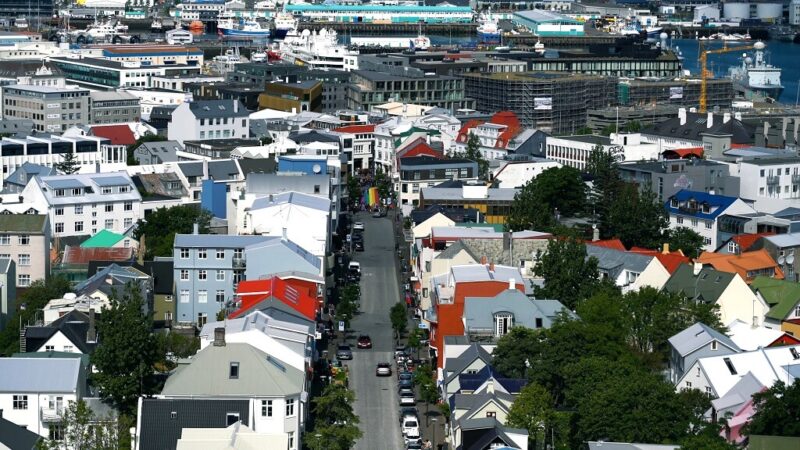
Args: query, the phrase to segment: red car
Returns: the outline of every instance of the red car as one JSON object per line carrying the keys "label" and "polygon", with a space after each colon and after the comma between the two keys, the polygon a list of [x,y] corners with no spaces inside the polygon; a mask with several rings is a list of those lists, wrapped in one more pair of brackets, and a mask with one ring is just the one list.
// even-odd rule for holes
{"label": "red car", "polygon": [[372,344],[371,339],[368,335],[362,335],[358,337],[357,342],[357,348],[360,349],[370,349],[372,348]]}

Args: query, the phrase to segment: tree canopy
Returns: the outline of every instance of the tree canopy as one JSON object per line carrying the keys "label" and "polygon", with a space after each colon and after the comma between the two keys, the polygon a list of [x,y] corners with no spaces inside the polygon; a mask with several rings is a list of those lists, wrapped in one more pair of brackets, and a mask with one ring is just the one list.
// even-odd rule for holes
{"label": "tree canopy", "polygon": [[800,380],[795,380],[792,384],[787,386],[784,382],[778,381],[770,388],[762,392],[753,395],[754,406],[756,411],[750,422],[744,427],[744,433],[748,435],[766,435],[800,437]]}
{"label": "tree canopy", "polygon": [[593,258],[587,258],[586,248],[583,242],[571,237],[560,239],[551,239],[546,250],[538,259],[534,267],[534,273],[545,281],[543,287],[535,287],[535,293],[538,298],[556,299],[569,308],[574,308],[580,300],[587,298],[593,293],[599,282],[597,260]]}
{"label": "tree canopy", "polygon": [[172,256],[175,235],[193,233],[194,223],[198,224],[200,233],[208,233],[211,217],[209,212],[194,205],[180,205],[167,208],[159,208],[154,210],[143,220],[139,220],[133,237],[138,240],[145,236],[145,257],[151,259],[155,256]]}
{"label": "tree canopy", "polygon": [[705,245],[704,238],[696,232],[686,227],[678,227],[678,228],[665,231],[666,240],[669,244],[671,251],[682,251],[684,255],[692,259],[697,258],[702,251]]}
{"label": "tree canopy", "polygon": [[63,157],[61,162],[55,164],[54,167],[57,171],[67,175],[75,173],[80,170],[80,164],[77,159],[74,153],[65,153]]}
{"label": "tree canopy", "polygon": [[9,319],[5,328],[0,333],[0,351],[3,355],[7,356],[20,351],[19,339],[20,335],[19,327],[33,324],[36,319],[37,312],[41,310],[49,301],[55,298],[62,298],[64,294],[71,290],[71,283],[64,276],[52,276],[46,280],[36,280],[16,298],[16,310]]}
{"label": "tree canopy", "polygon": [[304,434],[304,445],[312,450],[350,450],[362,433],[358,427],[359,418],[352,409],[352,405],[355,400],[355,394],[343,385],[335,383],[325,386],[321,394],[312,400],[312,411],[314,415],[314,427]]}
{"label": "tree canopy", "polygon": [[555,225],[555,215],[570,217],[582,212],[585,208],[586,194],[586,188],[579,170],[566,166],[557,168],[551,168],[544,171],[536,177],[527,182],[515,196],[507,222],[507,228],[514,230],[523,230],[528,229],[540,231],[550,231]]}
{"label": "tree canopy", "polygon": [[465,147],[466,147],[464,152],[454,154],[455,157],[468,159],[477,163],[478,167],[478,178],[482,180],[487,180],[488,176],[489,162],[484,157],[480,149],[480,142],[478,137],[473,133],[469,133],[468,139]]}

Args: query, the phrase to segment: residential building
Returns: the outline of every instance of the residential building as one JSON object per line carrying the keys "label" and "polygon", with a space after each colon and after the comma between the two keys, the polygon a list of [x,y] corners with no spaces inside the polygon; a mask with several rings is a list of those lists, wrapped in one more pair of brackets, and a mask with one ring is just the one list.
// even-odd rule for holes
{"label": "residential building", "polygon": [[198,140],[228,138],[239,138],[244,139],[249,136],[249,113],[241,102],[228,100],[203,100],[179,105],[172,114],[172,120],[169,125],[168,132],[168,139],[177,141],[182,144],[186,140]]}
{"label": "residential building", "polygon": [[739,196],[744,199],[754,201],[754,207],[760,211],[772,211],[785,205],[787,201],[796,202],[800,197],[800,161],[793,157],[776,157],[772,158],[762,158],[744,159],[737,161],[731,170],[741,179]]}
{"label": "residential building", "polygon": [[238,422],[225,428],[183,428],[180,437],[177,442],[177,449],[205,448],[210,449],[224,448],[228,446],[238,447],[245,446],[250,446],[264,450],[283,450],[289,446],[288,435],[273,433],[257,433],[245,425]]}
{"label": "residential building", "polygon": [[40,446],[41,436],[6,419],[0,417],[0,446],[10,449],[19,450],[36,450]]}
{"label": "residential building", "polygon": [[716,304],[719,308],[718,312],[721,323],[727,324],[737,319],[754,326],[769,325],[764,319],[770,308],[766,302],[754,293],[738,274],[723,272],[698,264],[694,265],[681,265],[664,285],[664,290],[673,293],[682,294],[691,300],[711,304]]}
{"label": "residential building", "polygon": [[141,119],[141,107],[139,98],[125,91],[94,91],[89,94],[89,124],[115,124],[137,122]]}
{"label": "residential building", "polygon": [[[46,279],[50,273],[50,251],[51,229],[47,215],[41,214],[0,214],[0,255],[0,259],[10,259],[15,265],[16,279],[13,285],[20,288],[29,287],[33,281]],[[0,289],[5,290],[5,286]]]}
{"label": "residential building", "polygon": [[2,164],[3,176],[10,174],[26,163],[31,163],[51,167],[63,161],[64,155],[68,153],[74,154],[74,158],[81,168],[88,167],[96,168],[97,164],[107,167],[119,168],[125,163],[126,159],[125,147],[113,144],[109,139],[89,135],[77,136],[61,136],[51,135],[47,137],[37,135],[23,138],[0,138],[0,164]]}
{"label": "residential building", "polygon": [[544,156],[544,146],[547,135],[541,131],[523,127],[517,115],[511,111],[501,111],[494,114],[489,121],[484,122],[476,119],[469,121],[460,128],[455,142],[450,150],[456,154],[465,152],[470,136],[473,135],[478,139],[479,145],[478,149],[486,160],[499,160],[504,159],[510,154],[527,154],[537,156]]}
{"label": "residential building", "polygon": [[464,332],[471,342],[496,342],[512,328],[518,326],[533,329],[550,328],[558,317],[563,313],[573,317],[578,317],[557,300],[534,299],[515,289],[507,289],[493,297],[466,297],[464,301]]}
{"label": "residential building", "polygon": [[183,234],[176,234],[173,255],[175,289],[177,300],[175,321],[181,324],[195,324],[201,328],[210,318],[214,318],[227,302],[233,299],[237,284],[245,279],[245,271],[247,267],[245,256],[245,249],[248,245],[265,241],[273,238],[258,235],[250,236]]}
{"label": "residential building", "polygon": [[699,158],[676,159],[648,162],[628,162],[620,164],[618,168],[621,178],[627,182],[636,183],[642,192],[647,189],[656,194],[659,201],[664,201],[683,189],[729,196],[736,196],[740,193],[739,184],[739,178],[730,176],[729,165]]}
{"label": "residential building", "polygon": [[662,148],[682,148],[703,147],[704,153],[707,158],[714,159],[723,156],[725,151],[730,150],[735,145],[752,145],[755,138],[755,127],[733,117],[728,113],[721,115],[710,113],[704,114],[687,112],[685,108],[679,108],[678,116],[649,126],[641,130],[642,142],[657,144]]}
{"label": "residential building", "polygon": [[762,236],[752,244],[751,250],[763,249],[767,251],[771,257],[776,261],[786,280],[788,280],[796,282],[800,280],[800,261],[796,260],[795,255],[800,256],[800,233],[795,232],[784,234]]}
{"label": "residential building", "polygon": [[765,326],[773,330],[780,330],[797,335],[798,328],[798,324],[800,320],[800,287],[795,281],[779,280],[768,277],[759,276],[752,281],[750,286],[757,296],[770,306],[765,318]]}
{"label": "residential building", "polygon": [[400,159],[399,174],[399,197],[401,205],[418,205],[421,190],[429,187],[433,187],[442,182],[453,180],[478,181],[478,164],[473,161],[461,158],[444,159],[427,156],[414,156]]}
{"label": "residential building", "polygon": [[784,279],[784,275],[781,269],[767,251],[762,249],[733,255],[707,252],[702,252],[694,262],[705,265],[709,265],[720,271],[736,273],[749,284],[758,276],[763,276],[778,279]]}
{"label": "residential building", "polygon": [[665,203],[665,207],[669,216],[669,228],[674,229],[685,227],[691,229],[703,237],[704,241],[704,251],[714,251],[720,243],[732,235],[740,234],[745,231],[744,226],[757,213],[754,209],[739,198],[682,189],[672,196],[668,197]]}
{"label": "residential building", "polygon": [[662,148],[654,144],[642,142],[640,134],[613,134],[609,137],[594,135],[585,135],[554,137],[547,137],[546,146],[546,157],[568,166],[582,170],[586,169],[591,153],[598,147],[615,158],[618,162],[656,160],[661,158]]}
{"label": "residential building", "polygon": [[63,431],[61,427],[63,412],[68,403],[82,399],[86,391],[87,375],[79,358],[35,358],[13,357],[11,358],[0,358],[0,373],[15,375],[0,377],[0,407],[3,411],[3,418],[46,438],[53,438]]}
{"label": "residential building", "polygon": [[33,120],[35,130],[42,133],[55,133],[59,134],[72,126],[79,126],[88,123],[91,119],[89,112],[89,89],[16,84],[2,87],[2,97],[3,101],[2,114],[4,118]]}
{"label": "residential building", "polygon": [[619,287],[624,292],[634,292],[644,287],[650,287],[660,290],[670,277],[670,273],[661,263],[659,259],[653,256],[630,252],[594,245],[590,241],[586,246],[587,258],[596,258],[600,279],[607,280]]}
{"label": "residential building", "polygon": [[274,275],[269,279],[248,280],[241,282],[237,288],[236,299],[231,312],[227,317],[232,318],[242,317],[252,312],[270,308],[276,305],[290,308],[307,319],[310,323],[315,323],[317,319],[321,317],[320,313],[322,305],[318,304],[316,288],[312,291],[300,285]]}
{"label": "residential building", "polygon": [[445,357],[442,373],[441,393],[443,398],[449,402],[453,395],[463,391],[460,383],[464,374],[478,374],[491,368],[492,358],[491,349],[495,347],[472,342],[464,335],[457,336],[448,336],[448,347],[451,340],[459,340],[459,351],[451,356]]}
{"label": "residential building", "polygon": [[152,165],[179,161],[178,152],[183,151],[183,147],[179,142],[172,140],[166,141],[144,142],[133,152],[134,159],[141,165]]}
{"label": "residential building", "polygon": [[113,60],[101,58],[80,56],[80,58],[60,57],[50,57],[51,62],[60,69],[69,82],[90,88],[105,90],[112,90],[120,88],[147,89],[151,88],[151,76],[166,76],[200,74],[202,65],[169,64],[161,65],[148,65],[134,62]]}
{"label": "residential building", "polygon": [[669,374],[671,383],[677,384],[687,371],[698,359],[715,355],[726,355],[742,351],[734,341],[724,334],[702,323],[698,322],[673,336],[668,339],[670,347]]}
{"label": "residential building", "polygon": [[375,140],[374,136],[375,124],[369,124],[367,125],[352,125],[336,128],[332,131],[348,135],[352,140],[352,150],[348,158],[349,173],[358,173],[362,171],[373,169],[373,149]]}
{"label": "residential building", "polygon": [[10,320],[16,309],[16,280],[17,280],[14,261],[7,258],[0,258],[0,330],[2,330],[8,325]]}
{"label": "residential building", "polygon": [[491,179],[498,188],[521,188],[546,170],[553,168],[559,168],[563,165],[556,161],[545,159],[534,159],[536,160],[510,161],[502,161],[499,167],[492,172]]}
{"label": "residential building", "polygon": [[225,342],[225,328],[215,329],[215,342],[196,353],[190,363],[179,367],[174,375],[169,377],[159,397],[166,399],[179,399],[206,400],[224,398],[228,400],[246,400],[253,414],[246,424],[240,415],[227,413],[225,427],[240,421],[258,432],[287,434],[288,440],[288,450],[297,450],[301,448],[300,443],[308,408],[307,401],[306,376],[304,372],[246,343]]}
{"label": "residential building", "polygon": [[[87,270],[90,262],[95,260],[102,261],[119,261],[126,262],[134,260],[134,247],[88,248],[84,248],[67,244],[64,247],[60,262],[54,265],[51,271],[52,276],[63,276],[72,283],[77,284],[87,279]],[[71,240],[69,237],[65,240]]]}
{"label": "residential building", "polygon": [[258,100],[263,90],[248,83],[224,82],[188,82],[183,84],[185,90],[190,93],[195,101],[200,100],[227,100],[240,101],[248,110],[253,111],[259,109]]}
{"label": "residential building", "polygon": [[3,187],[2,194],[11,193],[17,193],[22,192],[32,178],[37,175],[42,176],[56,175],[59,173],[55,168],[28,162],[25,162],[18,168],[9,174],[3,181]]}
{"label": "residential building", "polygon": [[323,82],[316,80],[306,80],[292,83],[286,82],[274,81],[265,85],[264,90],[258,97],[258,108],[297,113],[305,111],[322,112],[322,102]]}
{"label": "residential building", "polygon": [[53,237],[77,236],[81,235],[94,234],[103,229],[122,234],[126,233],[140,217],[141,196],[127,172],[107,172],[99,173],[60,175],[38,177],[26,186],[20,196],[25,199],[23,205],[34,208],[38,213],[47,213]]}
{"label": "residential building", "polygon": [[283,278],[288,274],[298,274],[301,278],[311,280],[313,285],[325,276],[323,258],[312,253],[292,241],[281,236],[270,236],[269,238],[249,245],[245,248],[244,255],[245,260],[258,261],[258,264],[252,264],[246,267],[245,278],[251,280],[267,278],[277,275]]}
{"label": "residential building", "polygon": [[[486,418],[482,419],[478,418],[477,412],[469,411],[462,416],[477,418],[469,420],[463,420],[458,423],[458,427],[453,429],[453,438],[454,442],[470,443],[478,443],[489,442],[490,447],[496,445],[500,448],[512,448],[522,450],[528,450],[529,439],[527,430],[509,427],[502,425],[500,421],[494,418]],[[490,413],[493,411],[482,411],[481,412]]]}
{"label": "residential building", "polygon": [[[423,248],[417,259],[417,267],[414,267],[420,281],[417,289],[417,293],[419,300],[419,307],[420,312],[430,310],[432,306],[430,293],[432,277],[439,276],[447,273],[451,266],[461,265],[478,264],[482,260],[471,249],[461,241],[457,241],[442,251],[437,252],[430,248]],[[422,322],[429,324],[423,315]]]}
{"label": "residential building", "polygon": [[[85,312],[78,310],[66,311],[62,316],[47,324],[41,325],[25,326],[20,333],[20,352],[53,352],[76,353],[86,355],[91,354],[97,346],[98,338],[96,326],[96,313],[94,309],[90,309]],[[103,306],[108,307],[108,302]]]}
{"label": "residential building", "polygon": [[482,184],[464,184],[460,187],[429,187],[420,190],[419,208],[425,208],[431,205],[439,205],[445,207],[457,207],[478,209],[484,217],[486,223],[495,224],[504,224],[518,189],[492,188]]}
{"label": "residential building", "polygon": [[178,160],[203,160],[226,159],[231,159],[233,151],[238,148],[243,147],[255,146],[260,144],[259,140],[240,138],[235,138],[208,139],[202,140],[186,140],[182,143],[185,148],[177,151]]}
{"label": "residential building", "polygon": [[744,351],[752,351],[760,348],[764,348],[789,345],[800,345],[800,340],[788,333],[779,329],[769,328],[765,326],[755,327],[741,321],[736,320],[726,326],[729,337]]}
{"label": "residential building", "polygon": [[428,76],[421,70],[410,67],[396,67],[382,64],[374,70],[352,70],[347,92],[347,107],[352,110],[363,111],[369,111],[373,106],[380,105],[393,101],[431,106],[437,106],[450,110],[466,108],[474,109],[475,101],[465,95],[464,80],[458,77],[440,75]]}
{"label": "residential building", "polygon": [[131,265],[119,266],[113,263],[97,271],[73,287],[76,295],[84,295],[104,302],[108,308],[112,305],[112,298],[123,298],[129,285],[135,286],[138,290],[142,306],[142,313],[150,315],[153,311],[153,299],[152,278],[146,273]]}

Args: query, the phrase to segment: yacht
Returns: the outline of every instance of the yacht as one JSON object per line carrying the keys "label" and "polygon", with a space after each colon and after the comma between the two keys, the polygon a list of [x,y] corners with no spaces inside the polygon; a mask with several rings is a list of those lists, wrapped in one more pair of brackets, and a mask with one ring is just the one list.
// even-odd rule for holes
{"label": "yacht", "polygon": [[227,49],[225,53],[214,57],[211,64],[217,73],[227,73],[233,71],[236,65],[243,62],[239,54],[238,48],[233,49]]}
{"label": "yacht", "polygon": [[336,31],[324,28],[315,33],[307,29],[299,33],[295,31],[290,31],[280,45],[280,51],[282,59],[298,65],[308,66],[315,69],[338,69],[349,70],[357,68],[357,51],[348,49],[345,45],[339,44]]}

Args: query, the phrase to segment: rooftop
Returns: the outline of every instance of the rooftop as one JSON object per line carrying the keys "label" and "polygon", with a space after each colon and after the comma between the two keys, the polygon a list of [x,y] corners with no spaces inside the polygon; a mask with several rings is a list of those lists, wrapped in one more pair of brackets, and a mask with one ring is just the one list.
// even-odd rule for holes
{"label": "rooftop", "polygon": [[77,358],[0,358],[0,373],[14,375],[0,377],[0,392],[7,393],[17,392],[30,393],[75,393],[80,388],[81,360]]}
{"label": "rooftop", "polygon": [[47,215],[29,214],[0,214],[0,232],[24,232],[32,234],[36,233],[37,234],[44,233],[47,220]]}

